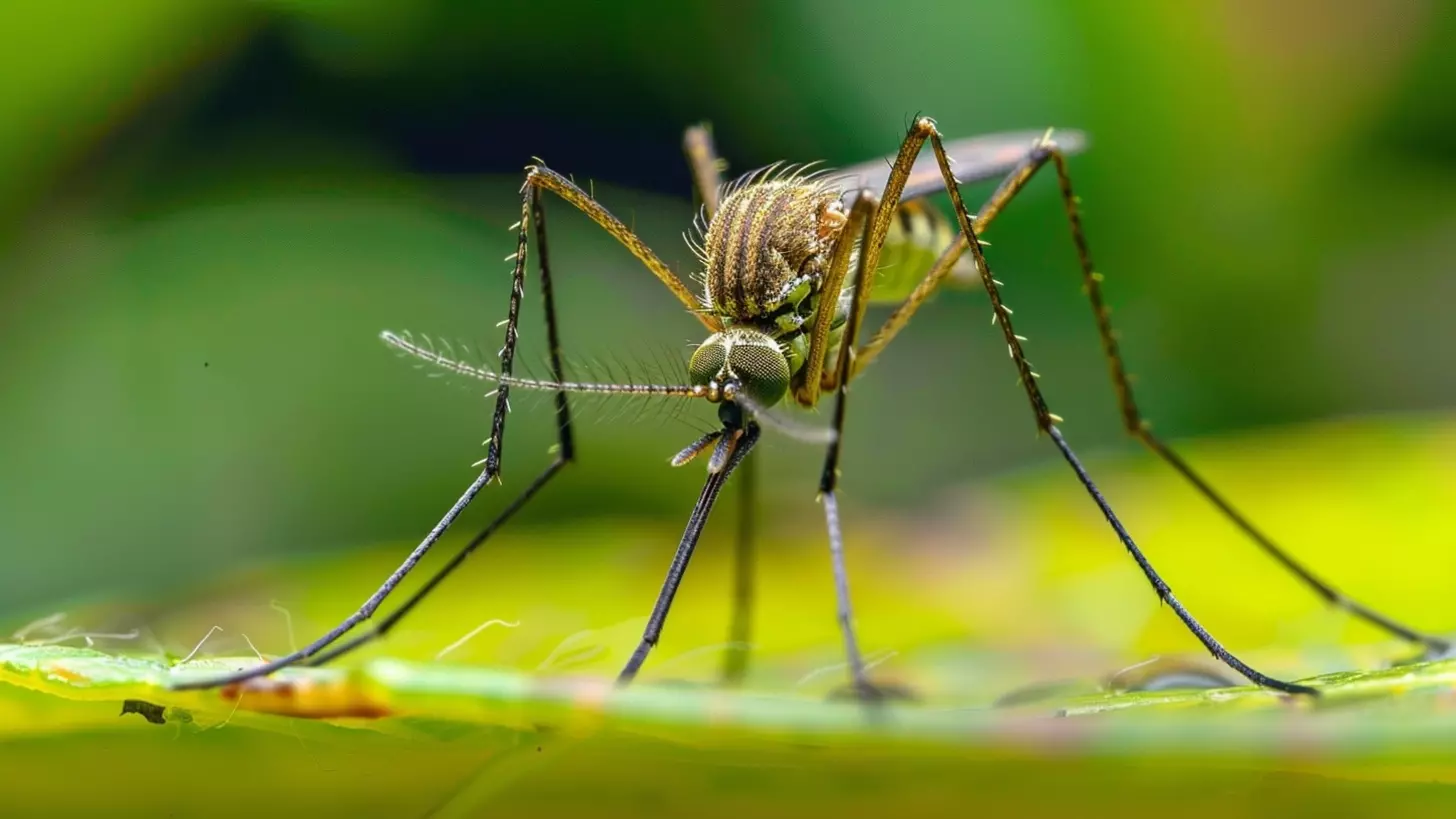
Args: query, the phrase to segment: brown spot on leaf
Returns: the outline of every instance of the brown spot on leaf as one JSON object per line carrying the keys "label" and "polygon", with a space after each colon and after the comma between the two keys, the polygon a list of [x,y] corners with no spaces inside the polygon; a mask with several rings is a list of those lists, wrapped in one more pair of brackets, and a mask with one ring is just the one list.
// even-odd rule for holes
{"label": "brown spot on leaf", "polygon": [[223,700],[237,703],[238,708],[255,712],[314,719],[349,718],[383,718],[392,714],[391,709],[361,687],[351,678],[345,677],[340,679],[322,680],[302,678],[275,679],[271,678],[256,679],[224,686],[219,692]]}

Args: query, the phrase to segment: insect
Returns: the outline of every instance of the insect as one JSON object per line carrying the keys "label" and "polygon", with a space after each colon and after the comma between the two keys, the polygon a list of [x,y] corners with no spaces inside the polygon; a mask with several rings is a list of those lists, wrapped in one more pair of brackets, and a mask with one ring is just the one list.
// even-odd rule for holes
{"label": "insect", "polygon": [[[746,643],[751,597],[751,455],[765,427],[824,442],[826,453],[818,490],[825,518],[841,633],[853,692],[870,700],[887,694],[870,681],[857,644],[836,495],[847,386],[879,355],[934,292],[959,278],[983,285],[1040,435],[1048,436],[1156,593],[1214,657],[1258,685],[1296,694],[1317,694],[1314,688],[1265,676],[1230,653],[1183,606],[1144,555],[1065,439],[1043,394],[978,237],[1041,169],[1053,168],[1126,430],[1168,464],[1270,556],[1330,603],[1436,654],[1448,650],[1447,642],[1406,627],[1334,590],[1270,540],[1150,430],[1134,400],[1085,235],[1065,156],[1084,145],[1080,133],[1003,133],[944,143],[933,119],[916,117],[895,156],[832,173],[778,165],[725,184],[710,132],[704,127],[689,128],[683,141],[703,207],[690,242],[701,264],[702,294],[694,294],[644,242],[584,190],[538,161],[525,170],[511,291],[497,371],[453,359],[398,333],[382,333],[387,344],[434,365],[496,384],[490,439],[482,471],[412,553],[361,607],[332,630],[300,650],[230,675],[178,684],[186,689],[236,683],[296,664],[320,665],[379,637],[389,630],[576,457],[569,397],[573,393],[637,394],[716,403],[719,426],[685,447],[671,462],[678,467],[706,453],[708,476],[686,525],[639,644],[618,677],[623,684],[633,679],[662,634],[673,599],[720,492],[741,468],[745,485],[735,583],[734,645]],[[625,384],[569,382],[563,374],[543,197],[549,191],[587,216],[631,252],[703,326],[709,336],[693,353],[681,384]],[[514,388],[552,391],[559,439],[553,459],[512,502],[399,607],[347,639],[379,607],[478,493],[500,475],[510,393]],[[551,379],[523,378],[512,373],[531,245],[535,254],[546,321]],[[813,407],[833,396],[832,426],[812,431],[778,414],[778,404]],[[1000,176],[1002,180],[979,210],[967,209],[959,186]],[[877,301],[898,304],[873,335],[860,339],[867,308]],[[941,192],[948,194],[955,223],[916,200]],[[916,263],[884,266],[889,254],[906,259],[933,242],[942,249]],[[729,653],[725,677],[741,677],[747,656]]]}

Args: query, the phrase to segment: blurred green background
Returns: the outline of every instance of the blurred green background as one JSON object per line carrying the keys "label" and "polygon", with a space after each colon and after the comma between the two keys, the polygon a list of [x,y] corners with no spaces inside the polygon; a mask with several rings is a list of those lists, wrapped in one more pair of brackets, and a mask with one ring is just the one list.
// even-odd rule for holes
{"label": "blurred green background", "polygon": [[[38,611],[79,597],[175,590],[265,560],[419,538],[473,476],[490,409],[478,386],[428,380],[377,342],[384,327],[434,333],[496,349],[505,308],[520,169],[534,155],[577,177],[683,273],[693,260],[680,235],[694,212],[678,139],[685,124],[708,119],[735,171],[781,159],[856,162],[893,151],[914,112],[934,115],[948,136],[1053,125],[1089,131],[1093,148],[1071,164],[1143,408],[1171,438],[1356,414],[1449,408],[1455,400],[1456,104],[1451,95],[1456,28],[1447,4],[1402,0],[1334,3],[978,2],[658,4],[135,0],[126,5],[82,0],[7,9],[0,128],[0,612]],[[954,292],[928,306],[854,391],[843,484],[849,526],[953,504],[965,482],[1056,459],[1035,431],[980,293]],[[990,256],[1069,440],[1085,451],[1126,447],[1054,191],[1043,179],[994,226]],[[667,539],[636,556],[659,572],[702,480],[699,466],[673,471],[664,462],[711,420],[708,407],[674,423],[588,406],[578,430],[580,462],[525,512],[523,527],[571,524],[542,559],[567,562],[598,520],[650,521]],[[567,357],[685,355],[701,328],[620,248],[558,202],[550,209]],[[818,453],[778,438],[762,447],[770,517],[815,534]],[[506,489],[522,486],[548,456],[549,405],[519,397],[506,446]],[[463,531],[503,505],[508,493],[491,490],[467,516]],[[539,360],[543,333],[531,300],[523,354]]]}

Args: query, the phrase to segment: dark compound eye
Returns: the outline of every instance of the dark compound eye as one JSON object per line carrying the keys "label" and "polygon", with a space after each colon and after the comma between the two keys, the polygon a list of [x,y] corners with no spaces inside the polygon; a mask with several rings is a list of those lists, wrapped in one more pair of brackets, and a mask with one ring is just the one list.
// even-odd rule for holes
{"label": "dark compound eye", "polygon": [[716,380],[722,386],[731,378],[752,402],[765,407],[778,403],[788,391],[791,375],[789,362],[778,343],[762,332],[740,328],[734,328],[711,337],[696,349],[689,362],[690,379],[693,384],[705,386]]}
{"label": "dark compound eye", "polygon": [[766,335],[748,340],[739,340],[728,346],[728,359],[729,369],[750,399],[761,406],[771,406],[782,400],[788,389],[790,381],[790,370],[788,360],[775,342]]}
{"label": "dark compound eye", "polygon": [[715,334],[694,351],[689,363],[690,378],[693,385],[705,386],[718,376],[726,359],[726,348],[723,334]]}

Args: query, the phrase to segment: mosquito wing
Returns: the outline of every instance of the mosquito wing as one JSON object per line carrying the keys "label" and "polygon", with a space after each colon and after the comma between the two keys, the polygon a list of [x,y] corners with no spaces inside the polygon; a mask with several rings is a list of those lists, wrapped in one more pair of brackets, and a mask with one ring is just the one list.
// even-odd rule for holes
{"label": "mosquito wing", "polygon": [[[958,229],[941,209],[921,199],[944,191],[944,181],[933,152],[925,149],[917,159],[908,180],[884,244],[871,301],[876,304],[897,304],[907,297],[942,251],[957,239]],[[1016,131],[972,137],[946,143],[946,154],[955,160],[954,171],[964,185],[996,178],[1009,173],[1044,135],[1045,131]],[[842,169],[834,173],[848,191],[843,198],[847,209],[862,189],[882,191],[890,175],[890,158],[881,158]],[[977,287],[980,283],[972,258],[967,254],[957,261],[946,284],[955,287]],[[1081,131],[1054,131],[1054,140],[1066,154],[1083,150],[1087,140]]]}
{"label": "mosquito wing", "polygon": [[[944,144],[947,155],[955,161],[953,170],[963,185],[995,178],[1010,172],[1045,134],[1044,130],[1028,130],[984,135],[955,140]],[[844,202],[847,209],[862,188],[881,192],[889,178],[892,157],[884,157],[837,170],[833,175],[842,180],[846,191]],[[944,191],[944,182],[933,152],[925,148],[914,164],[901,197],[902,203]],[[1082,132],[1074,130],[1055,130],[1052,134],[1054,141],[1064,153],[1073,154],[1085,149],[1086,137]]]}

